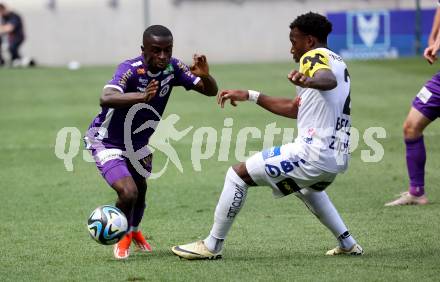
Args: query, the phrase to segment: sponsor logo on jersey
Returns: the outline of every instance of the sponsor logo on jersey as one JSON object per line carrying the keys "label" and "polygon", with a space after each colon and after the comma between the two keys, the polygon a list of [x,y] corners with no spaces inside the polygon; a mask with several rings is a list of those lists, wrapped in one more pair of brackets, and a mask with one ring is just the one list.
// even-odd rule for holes
{"label": "sponsor logo on jersey", "polygon": [[280,147],[273,147],[268,149],[267,149],[262,152],[263,159],[265,160],[269,158],[271,158],[277,156],[281,154],[280,149]]}
{"label": "sponsor logo on jersey", "polygon": [[124,88],[126,87],[128,79],[133,75],[133,73],[131,69],[130,69],[126,71],[122,76],[118,82],[119,85]]}
{"label": "sponsor logo on jersey", "polygon": [[306,56],[303,60],[302,62],[304,66],[305,65],[310,62],[310,70],[314,70],[313,69],[316,64],[326,65],[324,61],[322,59],[326,58],[321,54],[320,53],[316,53],[313,57],[311,56]]}
{"label": "sponsor logo on jersey", "polygon": [[145,68],[138,68],[136,71],[138,75],[145,75],[146,73],[146,72]]}
{"label": "sponsor logo on jersey", "polygon": [[170,88],[170,87],[168,84],[164,86],[161,90],[159,94],[160,97],[164,97],[168,92]]}
{"label": "sponsor logo on jersey", "polygon": [[172,64],[169,64],[163,72],[165,76],[166,75],[174,72],[174,68],[173,68]]}
{"label": "sponsor logo on jersey", "polygon": [[273,178],[279,177],[281,175],[281,171],[280,168],[274,165],[266,164],[265,167],[265,171],[267,175]]}
{"label": "sponsor logo on jersey", "polygon": [[148,83],[148,79],[144,78],[139,78],[139,83],[140,83],[144,86],[146,86]]}
{"label": "sponsor logo on jersey", "polygon": [[314,136],[316,132],[314,128],[309,128],[308,131],[307,136],[303,138],[303,141],[308,144],[312,144],[313,142],[313,136]]}
{"label": "sponsor logo on jersey", "polygon": [[295,168],[300,166],[300,163],[305,163],[305,160],[301,159],[296,160],[298,161],[285,160],[280,162],[278,166],[270,164],[266,164],[265,166],[265,170],[269,177],[276,178],[280,176],[282,172],[286,174],[294,170]]}
{"label": "sponsor logo on jersey", "polygon": [[123,151],[119,149],[106,149],[97,153],[96,157],[95,157],[98,162],[102,165],[111,160],[113,160],[117,159],[122,160],[123,158]]}
{"label": "sponsor logo on jersey", "polygon": [[425,87],[423,87],[417,95],[417,96],[422,102],[426,104],[432,95],[432,93]]}
{"label": "sponsor logo on jersey", "polygon": [[142,61],[138,61],[133,63],[130,65],[134,67],[141,66],[142,65]]}
{"label": "sponsor logo on jersey", "polygon": [[177,64],[178,67],[184,72],[185,72],[189,71],[188,67],[184,64],[182,62],[178,61]]}
{"label": "sponsor logo on jersey", "polygon": [[285,196],[301,190],[301,189],[292,178],[287,178],[277,183],[276,184],[276,185],[278,188]]}
{"label": "sponsor logo on jersey", "polygon": [[185,72],[186,75],[190,77],[194,77],[194,74],[189,70]]}
{"label": "sponsor logo on jersey", "polygon": [[174,78],[174,74],[172,74],[170,75],[163,80],[161,82],[161,86],[163,86],[169,82],[170,82],[170,80]]}

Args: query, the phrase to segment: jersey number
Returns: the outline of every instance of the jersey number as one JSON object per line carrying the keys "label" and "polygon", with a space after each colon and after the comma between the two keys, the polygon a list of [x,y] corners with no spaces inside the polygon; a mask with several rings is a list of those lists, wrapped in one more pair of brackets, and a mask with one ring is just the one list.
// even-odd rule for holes
{"label": "jersey number", "polygon": [[[343,114],[350,115],[351,111],[350,106],[351,100],[350,96],[351,92],[351,88],[349,91],[349,93],[344,104],[343,113]],[[350,76],[348,71],[347,68],[344,71],[344,79],[348,84]]]}

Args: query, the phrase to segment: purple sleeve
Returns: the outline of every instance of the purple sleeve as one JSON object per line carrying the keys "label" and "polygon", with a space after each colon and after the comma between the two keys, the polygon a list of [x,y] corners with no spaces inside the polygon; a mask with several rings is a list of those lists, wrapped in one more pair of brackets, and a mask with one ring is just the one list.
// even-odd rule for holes
{"label": "purple sleeve", "polygon": [[125,93],[127,89],[127,87],[131,78],[134,77],[134,73],[132,68],[130,64],[126,63],[121,63],[117,68],[111,80],[106,84],[104,88],[113,88],[118,90],[123,93]]}
{"label": "purple sleeve", "polygon": [[194,87],[200,80],[200,78],[191,73],[191,72],[188,66],[179,60],[175,59],[174,64],[176,78],[175,76],[175,85],[179,86],[183,86],[186,90],[190,90],[194,88]]}

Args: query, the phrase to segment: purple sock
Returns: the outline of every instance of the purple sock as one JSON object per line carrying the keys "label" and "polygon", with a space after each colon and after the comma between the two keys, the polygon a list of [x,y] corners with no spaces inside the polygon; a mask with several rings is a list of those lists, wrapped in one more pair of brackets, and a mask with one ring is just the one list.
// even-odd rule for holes
{"label": "purple sock", "polygon": [[144,211],[146,206],[144,202],[143,205],[137,205],[135,206],[132,218],[132,222],[131,222],[130,226],[134,226],[135,227],[139,226],[140,223],[143,217]]}
{"label": "purple sock", "polygon": [[406,148],[406,155],[407,167],[410,180],[410,184],[409,193],[414,196],[422,196],[424,193],[424,177],[425,171],[426,153],[425,149],[423,136],[419,137],[419,138],[411,140],[407,139],[405,140]]}

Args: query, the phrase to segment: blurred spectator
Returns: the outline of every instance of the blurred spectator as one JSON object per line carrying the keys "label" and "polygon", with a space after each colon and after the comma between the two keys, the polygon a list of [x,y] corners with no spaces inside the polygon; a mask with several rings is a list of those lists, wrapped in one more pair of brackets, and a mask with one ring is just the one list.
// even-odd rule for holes
{"label": "blurred spectator", "polygon": [[2,37],[0,34],[0,67],[4,65],[5,62],[2,56]]}
{"label": "blurred spectator", "polygon": [[[0,36],[6,34],[8,39],[8,49],[10,53],[11,59],[11,65],[16,64],[16,62],[21,65],[21,57],[19,53],[19,49],[24,41],[25,37],[23,23],[21,18],[18,14],[14,12],[9,10],[4,4],[0,3],[0,13],[1,19],[0,32]],[[0,64],[3,63],[4,65],[4,61],[0,53]],[[0,46],[1,47],[1,41]],[[0,52],[1,54],[1,48]]]}

